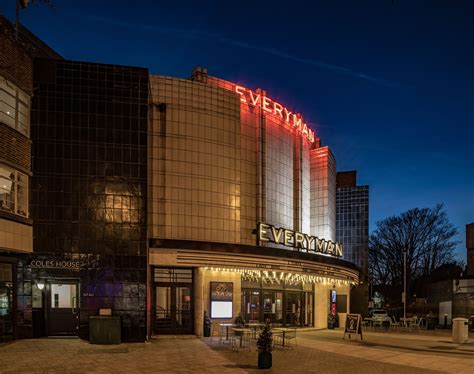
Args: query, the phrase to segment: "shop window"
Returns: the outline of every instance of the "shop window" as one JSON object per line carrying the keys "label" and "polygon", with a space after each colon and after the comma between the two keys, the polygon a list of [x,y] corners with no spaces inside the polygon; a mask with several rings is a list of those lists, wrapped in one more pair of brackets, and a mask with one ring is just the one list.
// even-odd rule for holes
{"label": "shop window", "polygon": [[28,176],[10,167],[0,163],[0,210],[6,211],[26,217],[28,217]]}
{"label": "shop window", "polygon": [[22,133],[25,136],[29,137],[30,123],[29,125],[30,105],[30,97],[9,81],[2,78],[0,81],[0,121]]}

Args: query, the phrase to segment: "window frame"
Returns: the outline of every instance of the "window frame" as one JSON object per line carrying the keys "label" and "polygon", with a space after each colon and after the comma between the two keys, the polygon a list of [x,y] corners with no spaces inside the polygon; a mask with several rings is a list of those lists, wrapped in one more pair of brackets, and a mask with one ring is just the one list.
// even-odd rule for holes
{"label": "window frame", "polygon": [[[21,172],[10,166],[0,162],[0,167],[4,168],[8,171],[13,174],[13,179],[9,178],[12,184],[11,189],[11,194],[14,196],[10,199],[13,205],[12,209],[6,209],[0,206],[0,211],[3,211],[23,217],[29,218],[29,177],[26,173]],[[22,187],[24,191],[25,200],[22,204],[20,212],[18,201],[19,201],[18,196],[18,187]],[[2,178],[7,180],[9,179],[2,176]]]}
{"label": "window frame", "polygon": [[[10,127],[14,129],[29,138],[30,136],[30,121],[31,101],[31,97],[17,86],[5,78],[0,76],[0,121]],[[10,109],[14,111],[14,116],[9,113]],[[5,95],[5,100],[1,97]],[[14,102],[14,107],[10,106]],[[20,113],[20,108],[22,109]]]}

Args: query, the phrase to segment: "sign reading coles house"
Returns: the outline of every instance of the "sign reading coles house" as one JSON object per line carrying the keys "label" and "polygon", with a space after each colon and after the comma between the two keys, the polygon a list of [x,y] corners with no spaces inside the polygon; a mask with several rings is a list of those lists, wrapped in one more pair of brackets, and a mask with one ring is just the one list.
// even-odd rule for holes
{"label": "sign reading coles house", "polygon": [[309,253],[322,254],[330,255],[336,257],[343,257],[343,246],[341,243],[337,243],[306,234],[291,230],[282,228],[277,228],[274,226],[264,223],[259,223],[257,228],[258,242],[271,242],[293,248],[297,250]]}
{"label": "sign reading coles house", "polygon": [[79,270],[80,268],[80,262],[78,261],[64,260],[40,260],[36,259],[38,260],[31,260],[30,264],[31,268],[37,268],[60,269],[64,269]]}

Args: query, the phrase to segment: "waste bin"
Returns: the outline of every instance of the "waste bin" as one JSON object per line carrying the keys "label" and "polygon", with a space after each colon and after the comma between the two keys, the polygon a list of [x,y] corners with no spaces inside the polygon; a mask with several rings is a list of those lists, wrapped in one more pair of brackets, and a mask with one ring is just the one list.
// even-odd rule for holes
{"label": "waste bin", "polygon": [[89,342],[92,344],[121,344],[121,316],[89,316]]}
{"label": "waste bin", "polygon": [[468,338],[468,319],[464,318],[455,318],[451,321],[453,322],[453,327],[452,331],[453,337],[453,343],[460,344],[467,342]]}

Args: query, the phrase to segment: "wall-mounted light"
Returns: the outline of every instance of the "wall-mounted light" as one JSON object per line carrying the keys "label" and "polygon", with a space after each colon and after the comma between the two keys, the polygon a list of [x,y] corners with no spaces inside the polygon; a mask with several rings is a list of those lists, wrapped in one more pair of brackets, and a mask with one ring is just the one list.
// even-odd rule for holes
{"label": "wall-mounted light", "polygon": [[37,287],[39,290],[43,290],[45,285],[44,283],[40,282],[37,283]]}

